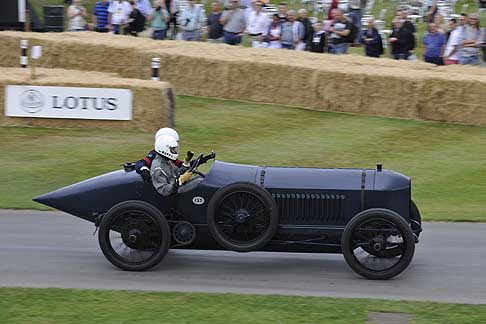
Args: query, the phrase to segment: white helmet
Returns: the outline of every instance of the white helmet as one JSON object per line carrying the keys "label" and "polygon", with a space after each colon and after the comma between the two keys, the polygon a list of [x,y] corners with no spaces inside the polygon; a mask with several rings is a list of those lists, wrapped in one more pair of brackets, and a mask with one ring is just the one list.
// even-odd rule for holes
{"label": "white helmet", "polygon": [[175,130],[171,128],[165,127],[158,130],[155,135],[155,140],[156,140],[162,135],[164,135],[172,137],[178,142],[179,142],[179,136],[176,130]]}
{"label": "white helmet", "polygon": [[173,137],[165,135],[161,135],[156,139],[155,144],[155,151],[159,154],[171,160],[176,160],[178,157],[178,142]]}

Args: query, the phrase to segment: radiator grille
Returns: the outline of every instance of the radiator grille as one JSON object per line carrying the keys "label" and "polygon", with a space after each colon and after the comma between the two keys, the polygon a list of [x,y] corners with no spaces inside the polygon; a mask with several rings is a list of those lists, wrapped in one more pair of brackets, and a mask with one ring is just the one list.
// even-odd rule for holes
{"label": "radiator grille", "polygon": [[345,195],[339,194],[319,194],[297,193],[276,193],[272,195],[276,202],[279,209],[279,219],[281,224],[300,224],[298,225],[311,224],[315,225],[322,224],[344,224],[344,218]]}

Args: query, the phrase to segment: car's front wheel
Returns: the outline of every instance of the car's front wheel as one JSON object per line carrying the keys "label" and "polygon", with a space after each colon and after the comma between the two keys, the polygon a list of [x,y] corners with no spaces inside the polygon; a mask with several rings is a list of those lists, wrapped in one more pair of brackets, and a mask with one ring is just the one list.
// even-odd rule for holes
{"label": "car's front wheel", "polygon": [[[407,268],[413,257],[415,249],[415,238],[409,224],[399,215],[391,210],[375,208],[363,211],[357,214],[347,225],[341,237],[341,246],[344,257],[350,267],[359,274],[368,279],[389,279],[399,274]],[[388,255],[387,251],[393,251],[394,256]]]}
{"label": "car's front wheel", "polygon": [[146,270],[154,266],[160,262],[166,254],[168,250],[170,242],[170,228],[163,214],[156,208],[150,204],[142,201],[126,201],[112,207],[103,217],[99,229],[98,238],[101,250],[109,262],[123,270],[136,271]]}

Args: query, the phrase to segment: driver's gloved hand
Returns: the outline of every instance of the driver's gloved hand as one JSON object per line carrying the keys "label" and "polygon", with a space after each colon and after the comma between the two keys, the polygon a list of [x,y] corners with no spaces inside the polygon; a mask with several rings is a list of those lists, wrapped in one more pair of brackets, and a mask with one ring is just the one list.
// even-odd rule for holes
{"label": "driver's gloved hand", "polygon": [[188,167],[190,166],[190,163],[194,155],[194,152],[190,151],[189,152],[188,150],[187,155],[183,163],[183,166]]}
{"label": "driver's gloved hand", "polygon": [[193,174],[193,173],[188,171],[183,174],[179,176],[178,181],[179,186],[181,186],[185,184],[186,182],[190,180]]}
{"label": "driver's gloved hand", "polygon": [[148,183],[149,182],[151,178],[150,171],[148,168],[149,167],[143,167],[139,170],[137,170],[138,172],[141,176],[144,181],[144,182]]}
{"label": "driver's gloved hand", "polygon": [[207,155],[202,157],[201,160],[201,164],[206,163],[208,160],[213,159],[214,159],[216,155],[215,152],[211,152],[211,153]]}

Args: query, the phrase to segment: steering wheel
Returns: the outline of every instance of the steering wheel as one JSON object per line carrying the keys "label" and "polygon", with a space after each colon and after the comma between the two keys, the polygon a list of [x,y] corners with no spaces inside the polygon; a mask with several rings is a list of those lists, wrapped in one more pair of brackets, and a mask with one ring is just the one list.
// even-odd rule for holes
{"label": "steering wheel", "polygon": [[205,176],[204,174],[197,170],[198,167],[201,163],[201,161],[204,155],[202,154],[201,154],[191,163],[191,167],[187,170],[187,172],[191,172],[196,174],[204,178]]}

